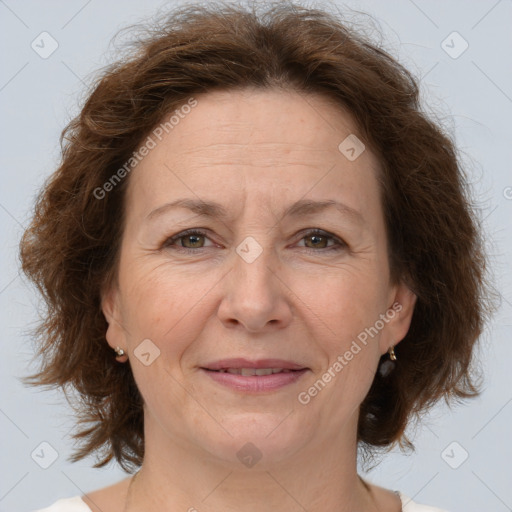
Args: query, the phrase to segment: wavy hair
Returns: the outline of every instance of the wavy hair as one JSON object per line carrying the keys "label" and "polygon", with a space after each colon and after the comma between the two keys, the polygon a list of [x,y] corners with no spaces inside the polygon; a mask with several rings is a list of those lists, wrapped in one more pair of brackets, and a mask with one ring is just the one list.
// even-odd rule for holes
{"label": "wavy hair", "polygon": [[31,223],[23,236],[19,249],[23,271],[35,284],[46,302],[45,314],[37,329],[39,372],[24,379],[27,384],[74,389],[79,430],[74,436],[81,444],[70,460],[77,461],[94,452],[99,456],[94,467],[102,467],[114,458],[127,473],[141,465],[144,457],[143,402],[129,365],[117,365],[105,337],[107,324],[100,307],[101,291],[115,278],[123,226],[124,199],[128,175],[98,197],[98,192],[129,160],[153,128],[195,94],[247,88],[288,90],[325,96],[351,113],[366,146],[380,159],[382,171],[378,176],[387,232],[392,279],[404,282],[418,295],[410,329],[396,349],[398,360],[395,370],[387,375],[378,371],[369,392],[359,409],[358,442],[369,450],[399,444],[414,447],[404,434],[408,422],[438,401],[472,397],[480,393],[472,357],[489,309],[485,275],[485,259],[479,226],[454,142],[420,107],[418,80],[386,51],[332,13],[287,2],[273,4],[260,13],[220,2],[208,2],[207,6],[195,4],[174,8],[160,24],[150,26],[133,44],[128,55],[102,69],[78,114],[61,133],[62,160],[39,194]]}

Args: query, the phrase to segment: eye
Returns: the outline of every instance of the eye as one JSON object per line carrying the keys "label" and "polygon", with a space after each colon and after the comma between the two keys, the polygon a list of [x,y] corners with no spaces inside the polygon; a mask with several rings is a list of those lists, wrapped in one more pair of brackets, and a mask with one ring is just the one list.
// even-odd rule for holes
{"label": "eye", "polygon": [[[313,229],[303,234],[301,241],[304,240],[307,242],[312,242],[312,246],[306,246],[307,252],[318,252],[323,249],[323,252],[342,249],[347,248],[347,244],[341,240],[334,236],[322,230],[318,229]],[[334,242],[334,244],[330,246],[325,245],[330,241]]]}
{"label": "eye", "polygon": [[[204,245],[201,245],[201,238],[207,238],[207,234],[205,231],[198,229],[192,229],[181,232],[165,241],[163,246],[164,248],[168,247],[173,246],[175,242],[181,240],[181,246],[177,246],[176,249],[191,253],[196,252],[196,249],[200,249],[204,247]],[[185,244],[191,244],[189,246]]]}
{"label": "eye", "polygon": [[[176,250],[188,253],[197,253],[198,249],[208,248],[204,244],[204,239],[208,239],[207,235],[207,231],[195,228],[181,232],[167,239],[161,247],[166,248],[172,247]],[[348,248],[347,244],[338,238],[320,229],[313,229],[302,233],[301,241],[305,239],[306,243],[312,242],[312,246],[305,246],[306,252],[324,252],[337,251]],[[178,245],[174,245],[178,241],[182,242]],[[330,242],[334,243],[331,245],[326,245]]]}

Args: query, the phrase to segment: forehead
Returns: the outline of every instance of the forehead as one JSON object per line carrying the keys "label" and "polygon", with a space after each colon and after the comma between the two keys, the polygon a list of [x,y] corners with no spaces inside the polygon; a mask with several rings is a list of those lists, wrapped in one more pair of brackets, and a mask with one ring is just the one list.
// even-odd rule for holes
{"label": "forehead", "polygon": [[217,144],[216,149],[222,149],[222,144],[234,154],[237,147],[227,147],[228,144],[244,144],[243,151],[273,151],[287,153],[298,151],[305,157],[307,153],[332,150],[337,148],[341,134],[355,133],[357,129],[353,119],[345,109],[326,97],[289,91],[257,89],[243,89],[231,91],[217,91],[196,96],[197,105],[182,119],[169,138],[169,145],[183,154],[203,152],[207,153],[211,145]]}
{"label": "forehead", "polygon": [[371,194],[376,192],[375,174],[378,170],[378,162],[372,153],[366,150],[352,162],[340,152],[339,145],[349,136],[358,132],[355,122],[346,110],[323,96],[276,90],[245,89],[232,91],[217,91],[193,96],[198,104],[179,117],[179,121],[162,135],[153,149],[143,159],[131,175],[130,194],[142,196],[149,203],[162,203],[185,194],[197,198],[239,191],[267,197],[274,204],[288,194],[303,195],[309,190],[320,195],[343,189],[356,191],[362,202],[372,200]]}

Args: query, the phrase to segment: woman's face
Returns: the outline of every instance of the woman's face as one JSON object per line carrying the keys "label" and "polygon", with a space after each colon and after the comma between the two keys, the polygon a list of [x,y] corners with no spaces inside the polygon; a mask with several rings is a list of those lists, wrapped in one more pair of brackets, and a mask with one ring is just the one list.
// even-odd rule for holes
{"label": "woman's face", "polygon": [[[126,349],[135,379],[145,402],[146,450],[165,450],[164,443],[204,456],[232,462],[261,454],[262,464],[333,445],[343,434],[353,439],[359,406],[369,390],[381,355],[406,335],[415,298],[404,286],[390,283],[385,227],[377,180],[379,165],[376,157],[347,137],[356,131],[350,116],[321,97],[273,91],[248,90],[197,95],[197,103],[170,128],[153,132],[154,146],[130,174],[117,284],[103,298],[103,309],[108,322],[108,344]],[[180,199],[182,206],[171,205]]]}

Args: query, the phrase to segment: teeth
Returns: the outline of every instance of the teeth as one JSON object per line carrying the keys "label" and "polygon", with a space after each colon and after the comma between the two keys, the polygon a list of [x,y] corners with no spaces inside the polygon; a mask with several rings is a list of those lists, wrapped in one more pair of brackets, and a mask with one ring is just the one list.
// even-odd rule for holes
{"label": "teeth", "polygon": [[219,370],[220,372],[227,373],[235,374],[245,376],[260,376],[269,375],[282,372],[289,372],[290,370],[279,368],[262,368],[258,369],[252,368],[231,368],[227,369],[223,369]]}

